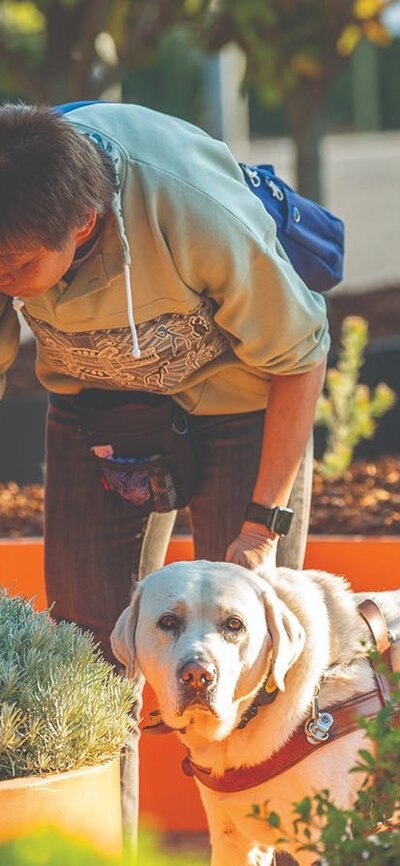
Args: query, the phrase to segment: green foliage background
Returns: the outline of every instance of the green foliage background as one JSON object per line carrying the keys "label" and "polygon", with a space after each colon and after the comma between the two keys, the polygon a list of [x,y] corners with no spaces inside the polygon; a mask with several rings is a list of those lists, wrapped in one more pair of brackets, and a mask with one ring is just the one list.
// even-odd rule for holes
{"label": "green foliage background", "polygon": [[[120,858],[111,858],[103,856],[84,842],[67,837],[53,830],[44,830],[13,841],[0,844],[0,866],[132,866],[132,856],[129,850]],[[175,854],[169,851],[163,851],[158,837],[154,834],[149,832],[141,834],[139,842],[139,857],[137,866],[189,866],[207,866],[207,861],[191,852],[184,854]]]}

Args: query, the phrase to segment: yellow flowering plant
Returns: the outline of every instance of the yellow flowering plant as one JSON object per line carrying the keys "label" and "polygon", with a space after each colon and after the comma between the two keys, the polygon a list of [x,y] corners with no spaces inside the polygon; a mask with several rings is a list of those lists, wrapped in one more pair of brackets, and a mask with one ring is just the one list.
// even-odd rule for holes
{"label": "yellow flowering plant", "polygon": [[332,480],[341,477],[352,461],[353,453],[358,442],[365,438],[372,438],[375,432],[377,421],[394,405],[396,398],[394,392],[384,383],[379,383],[372,391],[365,385],[358,382],[360,372],[364,359],[364,350],[368,341],[368,324],[365,319],[355,316],[347,316],[343,322],[341,336],[342,346],[337,366],[327,371],[326,392],[318,401],[315,423],[326,427],[328,432],[326,447],[322,460],[318,465],[321,475]]}
{"label": "yellow flowering plant", "polygon": [[344,28],[337,42],[337,47],[338,53],[344,57],[351,55],[359,42],[364,38],[378,45],[388,45],[391,41],[391,35],[384,23],[382,19],[382,14],[388,6],[392,5],[391,0],[388,2],[384,0],[356,0],[353,4],[353,20],[348,23]]}

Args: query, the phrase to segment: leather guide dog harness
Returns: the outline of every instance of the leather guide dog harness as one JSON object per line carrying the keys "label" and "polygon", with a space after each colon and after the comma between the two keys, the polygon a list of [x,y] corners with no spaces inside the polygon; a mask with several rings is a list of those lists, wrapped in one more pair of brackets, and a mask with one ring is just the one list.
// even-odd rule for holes
{"label": "leather guide dog harness", "polygon": [[[357,717],[374,718],[387,703],[390,697],[389,685],[385,678],[374,666],[376,687],[367,693],[363,693],[319,711],[318,702],[319,685],[313,700],[311,717],[297,728],[287,743],[271,757],[254,766],[226,770],[222,776],[213,776],[211,769],[202,767],[194,763],[188,754],[182,764],[182,771],[189,776],[193,776],[206,787],[224,793],[231,793],[249,789],[277,776],[304,759],[316,750],[358,729]],[[358,606],[358,611],[368,626],[380,656],[379,662],[384,662],[391,670],[390,659],[390,642],[386,620],[379,606],[371,599],[367,599]],[[160,734],[168,733],[173,730],[161,721],[158,711],[151,714],[159,720],[143,729],[148,732]],[[257,701],[258,696],[247,712],[247,717],[237,727],[244,727],[257,712],[258,706],[273,700],[276,693],[268,699]]]}

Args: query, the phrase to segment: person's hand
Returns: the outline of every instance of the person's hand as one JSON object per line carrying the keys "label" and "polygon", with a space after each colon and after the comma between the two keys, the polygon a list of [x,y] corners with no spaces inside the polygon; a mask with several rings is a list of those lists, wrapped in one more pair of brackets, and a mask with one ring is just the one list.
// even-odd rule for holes
{"label": "person's hand", "polygon": [[242,527],[241,532],[228,548],[225,558],[227,562],[231,562],[252,570],[269,574],[275,571],[276,567],[276,553],[278,537],[267,529],[257,524],[245,522]]}

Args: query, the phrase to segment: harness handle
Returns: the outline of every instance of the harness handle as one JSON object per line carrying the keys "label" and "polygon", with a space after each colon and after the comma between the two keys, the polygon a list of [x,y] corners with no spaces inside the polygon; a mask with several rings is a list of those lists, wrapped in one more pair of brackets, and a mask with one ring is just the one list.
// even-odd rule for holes
{"label": "harness handle", "polygon": [[[380,657],[379,661],[385,664],[390,671],[393,671],[392,664],[390,639],[386,619],[380,606],[372,599],[368,598],[358,605],[358,610],[368,627],[373,639]],[[377,668],[376,664],[373,663],[373,669],[377,684],[384,704],[388,703],[390,699],[390,686],[386,678]]]}

